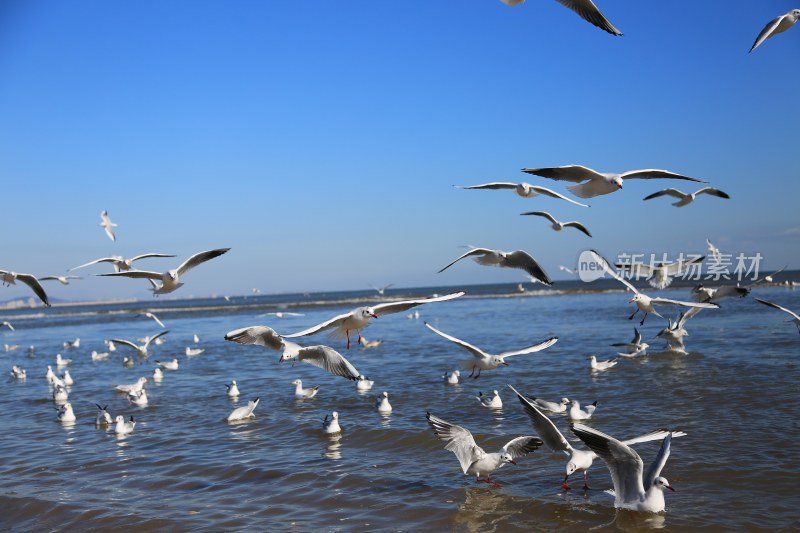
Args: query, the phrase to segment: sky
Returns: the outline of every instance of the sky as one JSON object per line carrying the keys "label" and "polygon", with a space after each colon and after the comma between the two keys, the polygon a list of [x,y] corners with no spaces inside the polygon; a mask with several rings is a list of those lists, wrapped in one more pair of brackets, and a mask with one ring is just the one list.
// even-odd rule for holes
{"label": "sky", "polygon": [[[775,36],[747,53],[765,23],[797,6],[779,0],[643,2],[596,0],[601,10],[625,35],[608,35],[553,0],[533,0],[512,8],[496,0],[233,2],[189,0],[131,2],[18,0],[0,3],[0,223],[3,228],[0,268],[44,277],[101,257],[159,251],[179,257],[141,261],[139,268],[163,271],[201,250],[230,247],[232,251],[189,272],[176,296],[224,295],[360,289],[392,283],[405,287],[527,281],[523,272],[460,262],[439,275],[438,270],[465,251],[464,245],[529,252],[556,281],[566,276],[557,265],[574,266],[581,251],[591,247],[612,258],[621,253],[704,253],[706,237],[727,253],[762,254],[762,268],[800,268],[800,178],[796,165],[800,118],[800,27]],[[463,190],[452,187],[496,181],[526,181],[567,194],[565,183],[520,173],[521,168],[572,164],[611,172],[658,167],[705,180],[731,195],[730,201],[707,196],[684,208],[671,207],[668,197],[642,202],[646,195],[667,187],[695,190],[690,182],[660,180],[629,182],[622,191],[588,200],[588,209],[550,198],[523,199],[508,191]],[[85,279],[46,286],[52,298],[71,300],[149,297],[145,281],[94,276],[111,268],[102,264],[77,271]],[[545,220],[519,213],[544,209],[560,219],[582,221],[595,236],[591,239],[574,230],[552,231]],[[102,209],[118,224],[116,243],[108,239],[99,226]],[[0,300],[31,294],[24,286],[0,289]]]}

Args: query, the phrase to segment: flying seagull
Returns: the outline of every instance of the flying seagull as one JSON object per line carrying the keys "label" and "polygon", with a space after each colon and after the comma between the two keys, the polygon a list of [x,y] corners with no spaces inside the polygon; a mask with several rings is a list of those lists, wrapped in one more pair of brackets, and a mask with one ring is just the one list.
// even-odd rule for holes
{"label": "flying seagull", "polygon": [[[577,13],[583,19],[601,29],[615,36],[621,36],[622,34],[599,10],[592,0],[556,0],[561,4]],[[515,6],[524,3],[525,0],[500,0],[504,3],[510,6]]]}
{"label": "flying seagull", "polygon": [[112,263],[116,272],[130,270],[133,268],[132,263],[137,260],[152,257],[175,257],[175,255],[171,255],[158,253],[145,253],[126,259],[121,256],[113,256],[100,258],[78,266],[68,270],[71,271],[99,263],[104,262]]}
{"label": "flying seagull", "polygon": [[131,341],[126,340],[122,339],[112,339],[111,342],[118,344],[126,345],[136,350],[138,355],[142,357],[147,357],[149,344],[156,339],[170,332],[167,330],[159,333],[152,337],[148,337],[145,341],[143,345],[138,345]]}
{"label": "flying seagull", "polygon": [[82,279],[81,277],[68,275],[66,276],[48,276],[40,277],[38,281],[58,281],[64,285],[68,285],[71,279]]}
{"label": "flying seagull", "polygon": [[103,210],[100,215],[101,219],[100,225],[104,230],[107,235],[112,241],[116,241],[115,235],[112,228],[119,226],[110,220],[107,210]]}
{"label": "flying seagull", "polygon": [[792,317],[791,320],[798,328],[798,332],[800,332],[800,316],[796,313],[788,309],[774,303],[762,299],[754,298],[758,302],[768,306],[782,311],[788,314]]}
{"label": "flying seagull", "polygon": [[542,195],[564,200],[583,207],[589,207],[588,205],[577,202],[550,189],[544,187],[532,185],[526,182],[517,183],[507,182],[493,182],[471,186],[456,186],[454,187],[465,189],[508,189],[512,190],[518,195],[524,198],[531,198]]}
{"label": "flying seagull", "polygon": [[532,256],[521,250],[509,252],[484,248],[473,248],[465,253],[441,269],[439,274],[460,260],[466,257],[471,257],[477,262],[482,265],[522,269],[534,280],[547,285],[552,285],[552,281],[547,274],[535,260]]}
{"label": "flying seagull", "polygon": [[674,277],[682,274],[685,270],[703,262],[706,256],[696,256],[686,260],[682,259],[672,262],[656,262],[649,264],[640,262],[630,263],[620,263],[616,264],[617,269],[628,272],[638,280],[641,277],[646,277],[650,285],[657,289],[663,289],[670,285]]}
{"label": "flying seagull", "polygon": [[774,19],[765,26],[759,34],[749,52],[752,52],[768,38],[785,31],[792,27],[800,18],[800,9],[794,9]]}
{"label": "flying seagull", "polygon": [[17,280],[22,282],[29,286],[45,305],[49,307],[50,305],[47,294],[37,278],[30,274],[18,273],[11,271],[0,270],[0,279],[5,286],[15,285]]}
{"label": "flying seagull", "polygon": [[560,231],[565,227],[573,227],[585,234],[591,238],[592,236],[588,229],[584,225],[579,222],[575,221],[561,222],[555,219],[550,213],[542,211],[536,211],[523,213],[520,215],[530,215],[543,217],[550,221],[552,229],[556,231]]}
{"label": "flying seagull", "polygon": [[574,194],[582,198],[589,198],[614,192],[622,188],[625,179],[678,179],[704,183],[705,181],[671,172],[666,170],[650,169],[631,170],[621,173],[602,173],[581,165],[568,165],[559,167],[531,168],[522,168],[523,172],[555,180],[579,183],[566,188]]}
{"label": "flying seagull", "polygon": [[676,207],[682,207],[691,203],[695,200],[697,195],[706,194],[726,199],[730,199],[730,196],[726,193],[718,189],[710,187],[704,187],[692,193],[685,193],[679,190],[672,188],[668,188],[646,196],[643,200],[649,200],[657,197],[666,196],[671,196],[679,199],[679,201],[671,204]]}

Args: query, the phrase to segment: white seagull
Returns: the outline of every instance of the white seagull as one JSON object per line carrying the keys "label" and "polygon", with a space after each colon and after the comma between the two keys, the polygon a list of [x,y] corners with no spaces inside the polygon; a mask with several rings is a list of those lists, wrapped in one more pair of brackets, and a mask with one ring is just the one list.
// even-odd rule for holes
{"label": "white seagull", "polygon": [[367,391],[371,390],[374,384],[374,381],[370,379],[363,375],[359,375],[356,381],[356,387],[357,391]]}
{"label": "white seagull", "polygon": [[604,371],[610,369],[618,364],[618,359],[616,358],[609,360],[602,361],[598,361],[595,355],[590,355],[589,359],[590,363],[590,367],[592,371]]}
{"label": "white seagull", "polygon": [[129,422],[125,422],[123,415],[118,415],[115,419],[115,433],[118,435],[126,435],[132,433],[134,430],[136,422],[131,414]]}
{"label": "white seagull", "polygon": [[667,347],[669,351],[673,351],[685,354],[683,338],[690,335],[685,328],[686,321],[694,316],[702,310],[701,308],[691,308],[684,312],[681,312],[678,319],[673,323],[671,319],[668,319],[668,326],[660,331],[655,338],[661,338],[667,341]]}
{"label": "white seagull", "polygon": [[121,256],[116,255],[97,259],[70,269],[68,271],[72,271],[102,262],[112,263],[116,272],[131,270],[133,268],[132,263],[135,261],[146,258],[155,257],[159,257],[166,258],[175,257],[175,255],[164,254],[160,253],[145,253],[127,259]]}
{"label": "white seagull", "polygon": [[102,227],[107,235],[112,241],[116,241],[115,235],[112,229],[118,226],[118,225],[112,222],[109,217],[107,210],[103,210],[100,214],[101,220],[100,226]]}
{"label": "white seagull", "polygon": [[249,401],[247,406],[240,407],[233,410],[226,420],[229,421],[233,421],[244,420],[250,418],[255,418],[253,412],[257,406],[260,401],[259,396],[254,400]]}
{"label": "white seagull", "polygon": [[324,434],[336,434],[341,433],[342,430],[339,424],[338,419],[338,411],[333,411],[330,416],[330,421],[329,419],[329,415],[326,415],[322,424]]}
{"label": "white seagull", "polygon": [[174,371],[179,369],[179,362],[177,358],[173,358],[173,361],[165,361],[163,362],[155,359],[155,363],[163,369],[170,370]]}
{"label": "white seagull", "polygon": [[95,426],[110,426],[112,423],[112,418],[110,414],[107,410],[107,406],[100,406],[99,404],[95,404],[98,409],[98,411],[95,422]]}
{"label": "white seagull", "polygon": [[718,265],[721,263],[721,254],[720,250],[716,246],[711,243],[709,239],[705,239],[708,247],[708,251],[714,260],[715,264]]}
{"label": "white seagull", "polygon": [[142,390],[144,386],[147,381],[147,377],[140,377],[135,383],[129,384],[124,384],[116,385],[115,388],[117,391],[126,393],[135,392]]}
{"label": "white seagull", "polygon": [[767,24],[762,30],[757,37],[749,52],[753,51],[767,39],[777,34],[785,31],[792,27],[800,18],[800,9],[794,9],[778,17]]}
{"label": "white seagull", "polygon": [[64,285],[68,285],[71,279],[83,279],[78,276],[64,275],[66,276],[46,276],[38,278],[40,282],[41,281],[58,281]]}
{"label": "white seagull", "polygon": [[524,198],[530,198],[541,195],[564,200],[583,207],[589,207],[588,205],[577,202],[550,189],[544,187],[532,185],[526,182],[517,183],[505,182],[494,182],[485,184],[470,186],[456,186],[454,187],[465,189],[508,189],[513,190],[518,195]]}
{"label": "white seagull", "polygon": [[579,222],[575,221],[561,222],[554,218],[550,213],[542,211],[530,212],[522,213],[523,216],[530,215],[543,217],[550,221],[552,229],[556,231],[560,231],[565,227],[573,227],[580,231],[591,238],[592,236],[589,230],[584,225]]}
{"label": "white seagull", "polygon": [[401,312],[420,305],[429,303],[447,301],[463,296],[465,292],[458,292],[442,296],[426,298],[382,303],[372,306],[359,307],[350,312],[339,315],[310,328],[290,335],[285,335],[284,338],[291,338],[305,336],[329,330],[333,330],[330,335],[339,338],[347,338],[347,348],[350,349],[350,340],[349,333],[355,330],[360,338],[360,330],[367,326],[370,320],[386,314]]}
{"label": "white seagull", "polygon": [[460,374],[461,376],[460,370],[456,369],[457,370],[447,371],[442,375],[442,379],[445,383],[452,384],[457,384],[461,382]]}
{"label": "white seagull", "polygon": [[546,285],[552,285],[552,281],[547,274],[531,255],[521,250],[510,252],[485,248],[474,248],[463,254],[437,272],[442,272],[457,262],[466,257],[472,257],[474,261],[482,265],[521,269],[527,273],[534,280],[540,282]]}
{"label": "white seagull", "polygon": [[[427,412],[427,419],[435,434],[439,439],[445,442],[445,449],[454,452],[465,475],[470,474],[476,476],[476,482],[484,482],[499,486],[501,485],[490,478],[491,474],[507,463],[516,464],[515,459],[535,451],[542,443],[541,439],[531,436],[522,436],[514,438],[503,446],[498,452],[488,453],[477,445],[470,431],[462,427],[448,422]],[[482,481],[481,476],[486,476]]]}
{"label": "white seagull", "polygon": [[116,344],[122,344],[130,347],[134,349],[140,357],[147,357],[148,353],[148,348],[150,343],[161,336],[170,332],[167,330],[159,333],[152,337],[147,337],[143,345],[138,345],[133,342],[123,339],[112,339],[111,343],[112,342]]}
{"label": "white seagull", "polygon": [[62,375],[61,379],[64,383],[65,385],[70,386],[74,384],[74,380],[71,375],[70,376],[69,370],[65,370]]}
{"label": "white seagull", "polygon": [[15,331],[15,329],[11,323],[7,321],[4,321],[0,322],[0,327],[7,327],[9,330],[14,331]]}
{"label": "white seagull", "polygon": [[[508,363],[504,360],[508,357],[533,353],[543,350],[553,345],[558,341],[558,337],[552,337],[540,343],[518,350],[503,352],[496,354],[490,354],[464,341],[442,332],[425,322],[425,324],[431,331],[460,346],[470,352],[475,358],[463,362],[465,368],[472,368],[472,373],[467,377],[479,378],[482,370],[489,370],[494,369],[502,365],[508,366]],[[476,376],[475,372],[476,368],[478,372]]]}
{"label": "white seagull", "polygon": [[110,354],[109,352],[98,352],[94,349],[91,353],[91,357],[92,361],[99,361],[108,359],[108,358]]}
{"label": "white seagull", "polygon": [[53,400],[56,402],[66,402],[68,399],[68,392],[64,385],[56,384],[52,394]]}
{"label": "white seagull", "polygon": [[381,287],[377,287],[373,285],[369,286],[374,289],[380,296],[384,296],[384,294],[386,290],[395,285],[392,283],[386,285]]}
{"label": "white seagull", "polygon": [[185,349],[185,355],[188,357],[193,357],[201,354],[204,353],[205,349],[201,348],[194,348],[187,346]]}
{"label": "white seagull", "polygon": [[681,259],[671,262],[654,262],[647,264],[642,262],[622,263],[615,264],[618,270],[628,273],[637,280],[641,277],[645,277],[650,285],[657,289],[663,289],[670,285],[674,277],[681,275],[688,269],[700,264],[705,258],[705,256],[691,256],[687,259]]}
{"label": "white seagull", "polygon": [[317,393],[320,387],[319,385],[313,387],[307,388],[303,388],[301,379],[296,379],[290,383],[295,385],[295,390],[294,394],[296,399],[310,399],[314,397]]}
{"label": "white seagull", "polygon": [[148,405],[148,399],[147,394],[145,389],[141,389],[141,390],[134,392],[133,391],[128,393],[128,398],[129,402],[135,405],[140,406],[144,406]]}
{"label": "white seagull", "polygon": [[[601,29],[615,36],[622,36],[621,32],[611,24],[595,5],[592,0],[556,0],[561,4],[577,13],[583,19]],[[524,3],[526,0],[500,0],[505,4],[511,6],[515,6]]]}
{"label": "white seagull", "polygon": [[142,315],[148,318],[152,319],[163,328],[167,327],[163,324],[163,323],[154,313],[150,312],[144,312],[146,313],[142,313]]}
{"label": "white seagull", "polygon": [[634,336],[631,342],[627,343],[614,343],[609,346],[623,348],[625,352],[619,352],[618,355],[624,357],[635,357],[639,355],[643,355],[649,346],[647,342],[642,342],[642,336],[638,329],[634,326]]}
{"label": "white seagull", "polygon": [[591,404],[586,406],[585,408],[581,408],[580,403],[576,400],[570,400],[570,407],[567,413],[569,418],[572,420],[586,420],[591,418],[597,406],[597,401],[595,401]]}
{"label": "white seagull", "polygon": [[73,410],[72,405],[68,402],[57,408],[57,417],[60,422],[65,423],[70,423],[76,421],[76,417]]}
{"label": "white seagull", "polygon": [[163,371],[161,367],[155,367],[153,371],[152,378],[154,382],[159,382],[163,381],[164,377],[164,375]]}
{"label": "white seagull", "polygon": [[226,384],[227,392],[228,397],[237,397],[241,394],[240,393],[236,380],[232,380],[230,384]]}
{"label": "white seagull", "polygon": [[494,389],[492,396],[487,398],[482,392],[479,392],[477,397],[476,397],[482,406],[492,409],[502,409],[503,403],[498,391]]}
{"label": "white seagull", "polygon": [[57,367],[60,367],[69,365],[72,361],[72,359],[67,359],[62,357],[60,353],[56,355],[56,359],[55,360]]}
{"label": "white seagull", "polygon": [[359,343],[362,345],[363,349],[377,348],[381,345],[383,341],[381,340],[368,340],[363,337],[359,338]]}
{"label": "white seagull", "polygon": [[570,405],[570,400],[563,396],[559,402],[553,402],[541,398],[529,397],[525,398],[533,402],[538,408],[555,413],[565,413],[567,410],[567,406]]}
{"label": "white seagull", "polygon": [[26,371],[24,368],[14,365],[13,367],[12,365],[11,375],[13,378],[22,380],[26,379]]}
{"label": "white seagull", "polygon": [[636,303],[637,307],[636,311],[629,317],[630,321],[640,311],[644,311],[644,316],[639,325],[643,325],[648,314],[651,313],[663,318],[656,310],[654,305],[677,305],[687,307],[718,308],[719,304],[680,301],[657,297],[651,297],[641,292],[616,272],[600,254],[594,250],[590,250],[596,261],[607,273],[624,285],[635,294],[629,302]]}
{"label": "white seagull", "polygon": [[375,404],[376,409],[381,413],[389,413],[392,411],[392,407],[389,401],[388,396],[388,392],[385,391],[376,399]]}
{"label": "white seagull", "polygon": [[[152,280],[154,284],[152,291],[156,295],[171,293],[184,285],[180,278],[193,268],[203,263],[219,256],[230,250],[230,248],[222,248],[201,252],[192,256],[175,269],[169,270],[165,272],[160,272],[137,270],[122,271],[113,273],[99,274],[99,276],[121,276],[133,278],[143,278]],[[161,283],[159,286],[157,282]]]}
{"label": "white seagull", "polygon": [[790,321],[794,322],[798,329],[798,332],[800,332],[800,316],[796,313],[786,308],[771,302],[757,298],[754,298],[757,302],[782,311],[788,314],[792,317]]}
{"label": "white seagull", "polygon": [[679,190],[672,188],[668,188],[646,196],[643,200],[649,200],[658,197],[665,196],[670,196],[678,198],[678,202],[670,204],[676,207],[683,207],[693,202],[698,194],[706,194],[726,199],[730,199],[730,196],[726,193],[718,189],[710,187],[704,187],[692,193],[685,193]]}
{"label": "white seagull", "polygon": [[277,312],[271,312],[265,313],[259,316],[274,316],[277,318],[282,318],[290,316],[304,316],[304,314],[302,313],[281,311]]}
{"label": "white seagull", "polygon": [[609,469],[613,482],[616,508],[655,513],[661,512],[665,510],[664,489],[674,490],[666,479],[660,475],[670,454],[670,444],[674,435],[671,431],[665,436],[658,454],[646,473],[643,472],[643,460],[628,444],[587,426],[580,424],[573,424],[572,430],[587,446],[603,460]]}
{"label": "white seagull", "polygon": [[11,271],[0,270],[0,280],[5,286],[15,285],[17,280],[22,282],[29,286],[44,304],[45,306],[49,307],[50,305],[48,297],[44,289],[37,278],[30,274],[18,273]]}
{"label": "white seagull", "polygon": [[360,373],[346,358],[332,348],[322,345],[304,347],[287,340],[268,326],[251,326],[228,332],[223,339],[241,344],[259,345],[270,349],[282,351],[279,362],[288,360],[305,362],[321,368],[335,375],[354,380],[358,379]]}
{"label": "white seagull", "polygon": [[568,166],[537,168],[522,168],[523,172],[555,180],[572,182],[578,184],[567,187],[570,192],[582,198],[589,198],[614,192],[623,188],[623,182],[627,179],[657,179],[661,178],[686,180],[695,182],[706,183],[705,181],[671,172],[666,170],[652,169],[631,170],[621,173],[602,173],[581,165],[566,165]]}

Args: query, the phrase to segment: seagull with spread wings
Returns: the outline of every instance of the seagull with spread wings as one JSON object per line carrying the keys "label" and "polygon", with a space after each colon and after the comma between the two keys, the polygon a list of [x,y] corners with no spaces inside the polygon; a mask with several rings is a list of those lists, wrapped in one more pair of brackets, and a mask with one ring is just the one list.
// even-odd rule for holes
{"label": "seagull with spread wings", "polygon": [[101,219],[100,225],[104,230],[107,235],[112,241],[116,241],[116,238],[113,229],[119,225],[112,222],[108,214],[107,210],[103,210],[100,215]]}
{"label": "seagull with spread wings", "polygon": [[463,258],[470,257],[479,264],[487,266],[495,266],[509,268],[517,268],[523,270],[531,277],[533,281],[537,281],[549,286],[553,283],[548,275],[532,256],[521,250],[511,252],[475,247],[460,256],[437,272],[442,272]]}
{"label": "seagull with spread wings", "polygon": [[465,189],[487,189],[491,190],[506,189],[512,190],[521,197],[526,198],[532,198],[541,195],[547,196],[558,199],[564,200],[582,207],[591,207],[575,201],[552,190],[544,187],[532,185],[526,182],[515,183],[511,182],[492,182],[483,184],[471,186],[456,186],[454,187]]}
{"label": "seagull with spread wings", "polygon": [[11,271],[0,270],[0,280],[5,286],[15,285],[17,280],[22,282],[29,286],[33,291],[48,308],[50,305],[47,294],[37,278],[31,274],[19,273]]}
{"label": "seagull with spread wings", "polygon": [[656,192],[645,197],[644,201],[663,196],[671,196],[678,199],[678,201],[670,205],[677,207],[682,207],[691,203],[696,199],[697,195],[706,194],[725,199],[730,199],[730,196],[726,193],[718,189],[711,187],[704,187],[692,193],[685,193],[674,188],[669,188]]}
{"label": "seagull with spread wings", "polygon": [[575,221],[561,222],[554,218],[550,213],[542,211],[530,212],[522,213],[523,216],[528,215],[539,216],[545,218],[551,222],[552,229],[556,231],[560,231],[565,227],[573,227],[591,238],[592,236],[589,230],[584,225],[579,222]]}
{"label": "seagull with spread wings", "polygon": [[800,316],[796,313],[786,308],[774,303],[764,300],[757,298],[754,299],[760,303],[779,310],[786,313],[792,317],[789,321],[793,322],[797,327],[800,333]]}
{"label": "seagull with spread wings", "polygon": [[155,257],[160,257],[164,258],[175,257],[175,255],[171,255],[159,253],[145,253],[127,259],[117,255],[97,259],[70,269],[68,271],[72,271],[99,263],[103,262],[110,263],[114,266],[116,272],[131,270],[133,268],[132,263],[135,261],[146,258]]}
{"label": "seagull with spread wings", "polygon": [[151,337],[146,337],[144,344],[138,345],[131,341],[123,339],[112,339],[111,342],[128,346],[134,349],[140,357],[147,357],[149,344],[158,338],[165,334],[169,333],[168,329],[167,331],[163,331]]}
{"label": "seagull with spread wings", "polygon": [[[559,3],[575,12],[583,19],[601,29],[615,36],[621,36],[622,34],[599,10],[592,0],[557,0]],[[515,6],[524,3],[526,0],[500,0],[505,4],[511,6]]]}
{"label": "seagull with spread wings", "polygon": [[786,13],[777,17],[768,23],[762,30],[757,37],[749,52],[753,51],[767,39],[777,34],[785,31],[792,27],[800,18],[800,9],[794,9]]}

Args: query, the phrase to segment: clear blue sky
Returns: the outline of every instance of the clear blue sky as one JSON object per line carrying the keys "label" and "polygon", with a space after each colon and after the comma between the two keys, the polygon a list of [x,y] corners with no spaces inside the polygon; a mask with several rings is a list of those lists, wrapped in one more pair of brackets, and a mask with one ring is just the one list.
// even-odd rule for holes
{"label": "clear blue sky", "polygon": [[[58,2],[31,0],[0,3],[0,220],[3,230],[0,268],[46,276],[109,254],[175,253],[178,259],[142,262],[139,267],[166,270],[198,250],[231,246],[231,252],[189,273],[177,296],[314,290],[357,289],[394,282],[398,286],[526,281],[522,273],[462,263],[439,275],[436,271],[463,252],[462,244],[531,252],[556,279],[559,264],[573,265],[580,251],[591,246],[612,257],[619,252],[704,252],[707,237],[728,252],[762,253],[766,266],[800,268],[800,177],[797,169],[800,80],[800,27],[778,35],[748,55],[756,35],[769,20],[798,6],[786,1],[700,1],[644,2],[597,0],[605,15],[626,35],[616,38],[590,25],[553,0],[532,0],[514,8],[495,0],[360,1],[92,1]],[[643,202],[645,195],[668,186],[693,190],[685,181],[639,181],[614,194],[590,199],[590,210],[548,198],[522,199],[506,191],[463,191],[451,185],[524,180],[563,192],[567,184],[520,173],[519,168],[581,164],[605,171],[661,167],[707,180],[732,195],[729,201],[707,197],[678,210],[664,198]],[[143,280],[93,278],[47,288],[57,299],[147,296]],[[539,209],[587,224],[595,238],[571,231],[553,232],[543,220],[518,214]],[[98,226],[103,208],[119,226],[117,243],[109,241]],[[25,288],[1,289],[0,300],[29,293]],[[86,275],[110,270],[97,265],[82,272]]]}

